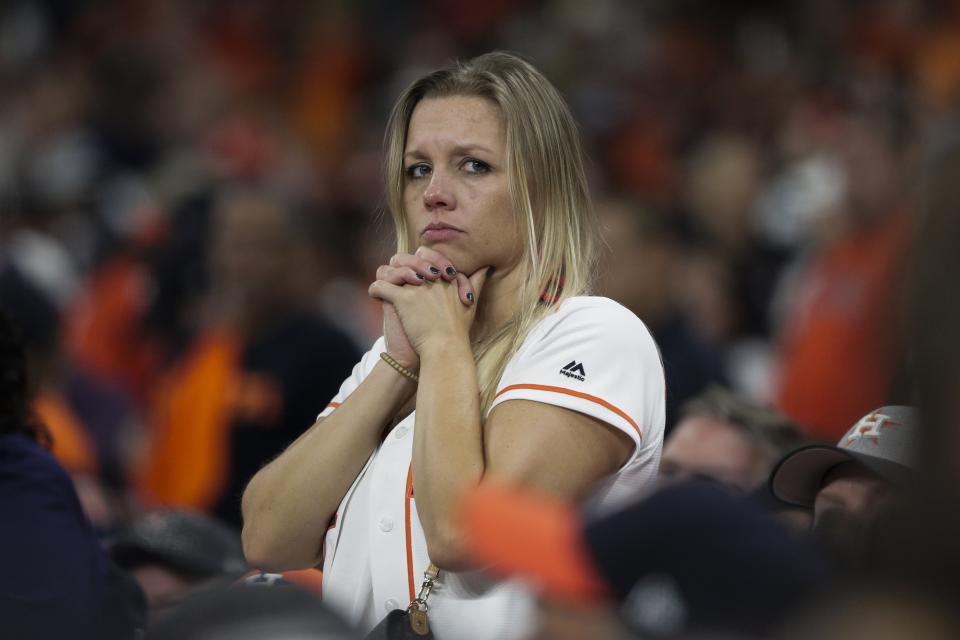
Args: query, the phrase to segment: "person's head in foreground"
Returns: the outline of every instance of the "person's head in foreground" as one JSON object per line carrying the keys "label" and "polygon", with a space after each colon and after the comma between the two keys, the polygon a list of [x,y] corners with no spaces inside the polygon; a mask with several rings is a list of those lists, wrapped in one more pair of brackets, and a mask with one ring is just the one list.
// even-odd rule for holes
{"label": "person's head in foreground", "polygon": [[480,350],[490,355],[480,360],[479,374],[484,407],[488,407],[496,382],[520,338],[551,310],[547,303],[588,292],[597,245],[577,126],[562,96],[538,70],[521,58],[504,52],[493,52],[430,73],[413,83],[397,100],[385,131],[386,199],[395,224],[398,254],[427,250],[437,251],[460,273],[469,277],[487,268],[485,290],[515,300],[513,318],[486,318],[482,301],[474,333],[481,335],[497,330]]}
{"label": "person's head in foreground", "polygon": [[792,452],[777,464],[770,477],[770,489],[774,496],[783,503],[813,509],[813,530],[826,542],[841,552],[863,546],[867,525],[892,503],[914,476],[914,457],[918,441],[918,417],[915,409],[903,406],[886,406],[870,412],[848,430],[835,446],[819,444],[802,447]]}
{"label": "person's head in foreground", "polygon": [[775,462],[785,454],[803,443],[803,439],[791,421],[776,412],[745,402],[723,388],[714,386],[686,403],[682,409],[682,415],[665,442],[659,471],[661,483],[698,477],[710,478],[726,485],[749,491],[765,483]]}
{"label": "person's head in foreground", "polygon": [[642,501],[613,514],[594,519],[581,515],[571,505],[511,488],[486,487],[468,497],[462,514],[471,552],[493,572],[513,576],[532,584],[542,595],[540,638],[576,637],[587,628],[592,637],[688,638],[693,637],[767,637],[822,587],[826,574],[818,557],[796,537],[747,498],[707,479],[672,484]]}
{"label": "person's head in foreground", "polygon": [[341,619],[329,610],[313,595],[291,585],[266,586],[242,584],[194,594],[177,605],[161,620],[151,626],[146,635],[147,640],[307,640],[349,640],[357,637]]}

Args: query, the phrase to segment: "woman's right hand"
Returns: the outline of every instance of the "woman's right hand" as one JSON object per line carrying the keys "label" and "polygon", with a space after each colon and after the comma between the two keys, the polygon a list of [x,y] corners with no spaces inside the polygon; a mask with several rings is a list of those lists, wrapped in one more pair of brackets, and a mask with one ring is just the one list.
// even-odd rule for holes
{"label": "woman's right hand", "polygon": [[403,329],[398,313],[392,304],[384,303],[383,308],[384,325],[383,330],[385,340],[386,352],[394,358],[399,364],[408,369],[415,372],[419,369],[419,357],[406,335]]}
{"label": "woman's right hand", "polygon": [[[379,267],[376,273],[377,279],[399,286],[410,285],[417,286],[442,279],[448,281],[457,280],[457,271],[450,261],[440,253],[421,246],[415,254],[396,254],[390,259],[389,264]],[[387,353],[406,368],[416,372],[419,368],[419,356],[407,337],[397,312],[392,304],[383,303],[384,335]],[[463,291],[460,296],[465,305],[473,303],[466,298],[467,291]]]}

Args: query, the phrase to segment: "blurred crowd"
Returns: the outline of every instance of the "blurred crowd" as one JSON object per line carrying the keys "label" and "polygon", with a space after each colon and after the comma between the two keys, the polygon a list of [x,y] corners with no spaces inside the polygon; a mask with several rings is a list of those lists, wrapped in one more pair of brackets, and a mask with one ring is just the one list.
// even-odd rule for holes
{"label": "blurred crowd", "polygon": [[[113,543],[113,561],[129,569],[158,563],[159,550],[134,563],[114,536],[151,540],[141,527],[160,507],[216,517],[214,538],[240,528],[239,495],[248,479],[310,424],[381,330],[379,307],[365,293],[377,266],[393,252],[389,219],[382,213],[381,138],[389,107],[403,86],[432,67],[494,49],[512,50],[530,59],[565,94],[583,131],[597,213],[608,247],[597,273],[597,290],[627,306],[649,326],[661,350],[669,391],[664,476],[708,476],[747,493],[763,489],[777,459],[806,442],[840,442],[850,427],[881,406],[919,404],[928,412],[930,482],[956,479],[952,468],[955,370],[945,338],[956,315],[948,276],[960,238],[948,214],[960,169],[949,154],[960,138],[960,4],[950,1],[852,1],[562,0],[269,2],[264,0],[6,0],[0,7],[0,309],[12,318],[26,346],[39,419],[96,532]],[[234,564],[141,577],[158,599],[202,575],[243,575],[242,557],[229,556],[225,542],[216,546]],[[794,529],[809,526],[810,513],[782,514]],[[931,223],[917,224],[925,207],[934,211]]]}

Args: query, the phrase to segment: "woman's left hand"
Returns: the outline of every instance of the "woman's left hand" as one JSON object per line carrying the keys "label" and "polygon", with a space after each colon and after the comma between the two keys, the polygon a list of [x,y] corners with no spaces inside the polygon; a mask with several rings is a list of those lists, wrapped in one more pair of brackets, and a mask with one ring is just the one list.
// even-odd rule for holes
{"label": "woman's left hand", "polygon": [[[395,285],[380,279],[376,281],[369,287],[369,295],[393,305],[399,315],[404,331],[415,350],[421,355],[427,346],[458,336],[469,341],[470,330],[475,317],[477,305],[489,268],[485,266],[469,276],[460,273],[450,282],[440,279],[415,286]],[[459,291],[466,291],[467,305],[462,300]]]}

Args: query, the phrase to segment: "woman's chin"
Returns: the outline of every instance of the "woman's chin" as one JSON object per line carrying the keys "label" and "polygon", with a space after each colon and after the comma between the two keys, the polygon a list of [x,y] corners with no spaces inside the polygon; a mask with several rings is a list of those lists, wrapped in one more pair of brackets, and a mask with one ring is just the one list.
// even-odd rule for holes
{"label": "woman's chin", "polygon": [[481,269],[488,268],[490,269],[487,274],[488,278],[498,271],[496,267],[491,265],[490,261],[485,261],[474,258],[458,261],[451,258],[451,260],[456,268],[462,273],[468,276],[471,276]]}
{"label": "woman's chin", "polygon": [[450,261],[459,272],[469,275],[473,273],[480,266],[480,262],[477,257],[463,251],[462,247],[453,246],[452,243],[436,242],[431,243],[423,243],[424,246],[433,250],[441,254]]}

